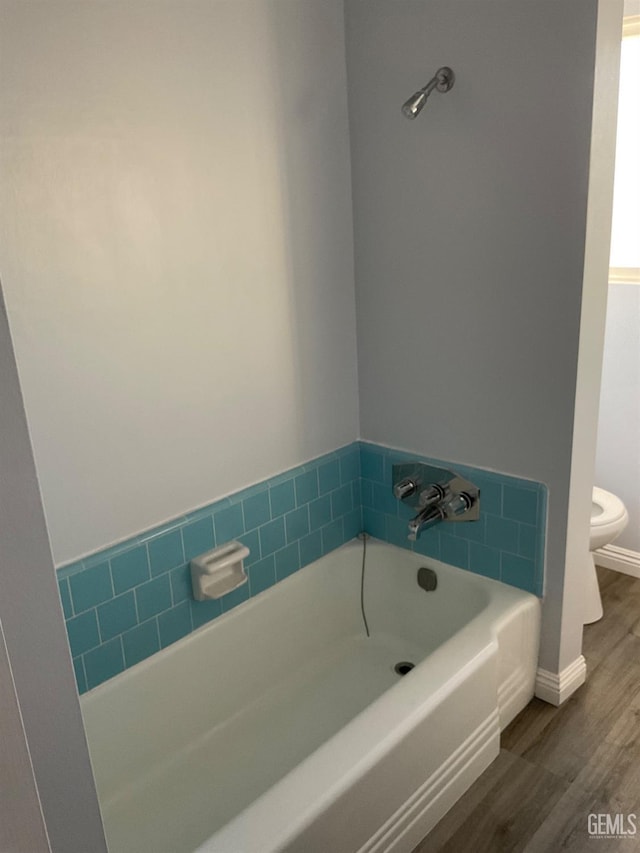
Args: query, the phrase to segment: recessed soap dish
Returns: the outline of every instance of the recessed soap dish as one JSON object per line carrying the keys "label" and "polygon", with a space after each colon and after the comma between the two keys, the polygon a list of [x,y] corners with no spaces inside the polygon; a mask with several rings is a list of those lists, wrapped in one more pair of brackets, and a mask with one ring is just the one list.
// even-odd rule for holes
{"label": "recessed soap dish", "polygon": [[251,553],[247,547],[236,541],[232,541],[209,551],[192,559],[190,563],[193,596],[196,600],[201,601],[220,598],[247,582],[248,578],[244,569],[243,560]]}

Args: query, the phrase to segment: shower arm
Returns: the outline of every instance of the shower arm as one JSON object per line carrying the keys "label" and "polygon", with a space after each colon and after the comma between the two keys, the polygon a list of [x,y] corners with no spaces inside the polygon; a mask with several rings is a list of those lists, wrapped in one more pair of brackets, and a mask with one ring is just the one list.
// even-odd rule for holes
{"label": "shower arm", "polygon": [[423,87],[418,91],[428,97],[431,93],[438,85],[439,80],[437,74]]}
{"label": "shower arm", "polygon": [[436,72],[434,76],[420,91],[423,92],[428,97],[435,88],[440,92],[446,93],[452,88],[454,81],[454,75],[452,69],[448,67],[441,67]]}

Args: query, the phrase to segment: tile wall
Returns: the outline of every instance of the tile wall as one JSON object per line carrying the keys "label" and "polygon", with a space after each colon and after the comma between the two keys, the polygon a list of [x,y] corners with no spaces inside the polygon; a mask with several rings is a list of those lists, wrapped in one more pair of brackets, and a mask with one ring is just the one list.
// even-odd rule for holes
{"label": "tile wall", "polygon": [[[59,586],[79,691],[83,693],[170,644],[356,536],[362,528],[359,445],[355,443],[286,472],[112,548],[57,570]],[[251,551],[245,562],[249,583],[216,601],[198,602],[191,597],[189,559],[229,540],[241,540]]]}
{"label": "tile wall", "polygon": [[[394,499],[391,492],[393,463],[412,459],[450,467],[447,463],[365,442],[357,442],[235,494],[111,548],[58,569],[58,582],[79,689],[83,693],[139,662],[355,537],[363,529],[375,537],[542,595],[546,514],[546,490],[541,484],[458,465],[454,469],[481,488],[481,519],[473,523],[442,524],[423,533],[415,544],[407,540],[407,520],[415,512]],[[250,582],[216,601],[198,602],[191,597],[189,559],[229,540],[241,540],[251,551],[245,562]]]}
{"label": "tile wall", "polygon": [[[524,589],[537,595],[542,596],[547,502],[546,487],[535,482],[393,450],[379,445],[361,442],[361,490],[363,509],[363,527],[370,534],[391,543]],[[409,460],[425,462],[454,470],[480,488],[480,520],[470,523],[442,523],[423,532],[416,543],[407,540],[407,522],[417,511],[396,500],[392,494],[392,466]]]}

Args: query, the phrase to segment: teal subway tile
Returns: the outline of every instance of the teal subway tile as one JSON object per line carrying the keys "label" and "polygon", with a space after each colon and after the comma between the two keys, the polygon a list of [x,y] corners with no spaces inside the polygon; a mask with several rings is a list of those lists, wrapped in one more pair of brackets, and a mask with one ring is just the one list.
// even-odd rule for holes
{"label": "teal subway tile", "polygon": [[122,641],[125,663],[126,667],[131,667],[154,654],[160,650],[160,644],[157,620],[154,618],[141,624],[126,632],[122,636]]}
{"label": "teal subway tile", "polygon": [[481,514],[491,514],[499,516],[502,515],[502,484],[484,475],[473,474],[470,478],[480,491],[480,508]]}
{"label": "teal subway tile", "polygon": [[[85,570],[85,566],[82,560],[78,560],[71,563],[68,563],[56,569],[56,572],[58,579],[68,579],[69,577]],[[99,562],[105,562],[102,557]]]}
{"label": "teal subway tile", "polygon": [[[276,581],[275,559],[273,554],[272,554],[247,569],[249,576],[250,592],[251,596],[256,595],[272,586]],[[297,552],[297,545],[295,545],[296,550]]]}
{"label": "teal subway tile", "polygon": [[361,480],[358,478],[351,481],[352,503],[353,507],[360,507],[362,503],[362,499]]}
{"label": "teal subway tile", "polygon": [[282,548],[286,544],[285,537],[284,519],[280,517],[271,522],[266,524],[259,529],[261,553],[263,558]]}
{"label": "teal subway tile", "polygon": [[258,530],[253,530],[238,537],[238,541],[240,542],[248,548],[250,553],[245,559],[245,565],[248,566],[256,562],[261,559],[259,532]]}
{"label": "teal subway tile", "polygon": [[333,454],[335,457],[340,459],[345,456],[353,452],[359,453],[360,447],[360,442],[356,440],[337,449]]}
{"label": "teal subway tile", "polygon": [[84,662],[88,688],[91,689],[123,671],[125,667],[121,639],[117,637],[84,654]]}
{"label": "teal subway tile", "polygon": [[334,521],[322,528],[322,543],[323,555],[341,546],[344,542],[344,528],[342,518]]}
{"label": "teal subway tile", "polygon": [[336,459],[322,465],[318,469],[319,494],[323,495],[331,491],[340,486],[340,461]]}
{"label": "teal subway tile", "polygon": [[366,444],[361,447],[360,460],[362,478],[378,482],[383,482],[384,478],[384,455]]}
{"label": "teal subway tile", "polygon": [[536,559],[537,549],[538,531],[537,527],[531,525],[521,524],[519,526],[518,555],[531,559]]}
{"label": "teal subway tile", "polygon": [[360,483],[362,505],[371,508],[374,506],[374,501],[373,497],[374,493],[373,482],[361,478]]}
{"label": "teal subway tile", "polygon": [[263,524],[271,520],[271,513],[269,495],[268,491],[263,491],[243,501],[244,524],[245,530],[253,530],[259,527]]}
{"label": "teal subway tile", "polygon": [[322,555],[322,538],[320,530],[316,530],[299,541],[299,548],[300,562],[301,566],[305,566],[319,559]]}
{"label": "teal subway tile", "polygon": [[295,478],[294,482],[296,498],[296,505],[300,507],[308,503],[318,497],[318,470],[314,469],[306,472]]}
{"label": "teal subway tile", "polygon": [[135,589],[135,593],[138,611],[138,619],[142,622],[168,609],[172,606],[172,598],[170,577],[167,573],[141,585]]}
{"label": "teal subway tile", "polygon": [[359,449],[350,449],[345,455],[340,458],[340,476],[341,484],[344,485],[352,481],[360,478],[360,454]]}
{"label": "teal subway tile", "polygon": [[215,538],[219,546],[237,538],[245,532],[243,519],[242,506],[238,504],[233,505],[215,513],[214,516]]}
{"label": "teal subway tile", "polygon": [[[275,554],[275,577],[277,581],[281,580],[297,571],[301,566],[299,547],[299,542],[294,542]],[[252,581],[252,594],[253,592],[253,579]]]}
{"label": "teal subway tile", "polygon": [[73,658],[73,664],[77,688],[80,695],[87,691],[87,684],[83,658],[84,657],[81,656]]}
{"label": "teal subway tile", "polygon": [[477,475],[478,469],[458,462],[448,463],[448,462],[442,467],[452,468],[457,473],[465,479],[473,481],[473,477]]}
{"label": "teal subway tile", "polygon": [[408,527],[407,523],[396,516],[392,516],[388,515],[386,525],[387,532],[386,535],[386,540],[390,543],[399,547],[407,548],[411,546],[408,539]]}
{"label": "teal subway tile", "polygon": [[331,497],[332,517],[335,519],[345,515],[353,510],[353,501],[351,485],[347,484],[331,492]]}
{"label": "teal subway tile", "polygon": [[501,553],[499,550],[477,543],[473,542],[469,544],[469,569],[474,572],[493,579],[500,579]]}
{"label": "teal subway tile", "polygon": [[244,502],[246,500],[259,494],[266,492],[268,493],[269,485],[269,480],[263,481],[247,487],[233,494],[233,502],[240,501]]}
{"label": "teal subway tile", "polygon": [[97,607],[97,615],[101,638],[103,643],[122,633],[138,623],[134,593],[129,591]]}
{"label": "teal subway tile", "polygon": [[[285,481],[288,479],[294,480],[298,476],[306,471],[308,466],[300,465],[293,468],[288,469],[282,473],[269,478],[270,485],[275,485]],[[317,459],[311,464],[317,464]]]}
{"label": "teal subway tile", "polygon": [[60,598],[64,616],[65,619],[70,619],[73,615],[73,610],[68,582],[68,579],[64,578],[58,580],[58,585]]}
{"label": "teal subway tile", "polygon": [[182,529],[182,533],[184,553],[184,561],[188,561],[212,549],[215,545],[215,541],[212,516],[208,515],[198,520],[193,521],[185,525]]}
{"label": "teal subway tile", "polygon": [[223,613],[225,613],[244,602],[250,597],[249,583],[245,583],[220,599],[222,607]]}
{"label": "teal subway tile", "polygon": [[120,594],[150,579],[150,572],[147,545],[138,545],[111,559],[111,571],[115,593]]}
{"label": "teal subway tile", "polygon": [[469,542],[476,542],[483,545],[485,541],[486,524],[485,517],[481,512],[480,518],[476,520],[472,521],[449,522],[447,525],[451,534],[458,536]]}
{"label": "teal subway tile", "polygon": [[547,515],[547,507],[548,489],[542,484],[538,484],[538,512],[539,526],[543,526],[543,531]]}
{"label": "teal subway tile", "polygon": [[192,589],[190,565],[187,563],[172,570],[169,574],[171,585],[172,599],[174,606],[179,603],[192,597]]}
{"label": "teal subway tile", "polygon": [[188,634],[192,631],[191,610],[188,600],[158,615],[158,626],[161,648],[165,648]]}
{"label": "teal subway tile", "polygon": [[398,507],[399,501],[395,498],[389,485],[378,483],[373,483],[373,508],[377,511],[392,516],[397,516],[398,512]]}
{"label": "teal subway tile", "polygon": [[293,481],[293,479],[297,474],[302,473],[303,469],[301,467],[300,471],[288,470],[276,475],[270,477],[268,481],[270,488],[281,484],[288,481]]}
{"label": "teal subway tile", "polygon": [[295,508],[295,496],[294,481],[290,479],[271,487],[269,490],[270,495],[271,515],[274,519],[285,514]]}
{"label": "teal subway tile", "polygon": [[190,604],[193,629],[195,630],[219,617],[222,613],[222,602],[220,598],[215,600],[199,601],[191,600]]}
{"label": "teal subway tile", "polygon": [[113,589],[110,570],[108,562],[102,562],[73,576],[69,580],[70,589],[75,613],[80,613],[93,607],[113,597]]}
{"label": "teal subway tile", "polygon": [[441,531],[440,542],[441,561],[462,568],[469,568],[469,543],[461,538],[449,536]]}
{"label": "teal subway tile", "polygon": [[363,507],[363,525],[365,532],[378,539],[386,540],[387,530],[386,524],[387,516],[367,507]]}
{"label": "teal subway tile", "polygon": [[151,574],[154,577],[176,567],[185,561],[181,531],[179,528],[168,532],[156,537],[148,542],[148,549]]}
{"label": "teal subway tile", "polygon": [[207,517],[211,517],[216,510],[224,507],[218,504],[223,502],[214,502],[201,507],[198,509],[185,515],[185,524],[189,524]]}
{"label": "teal subway tile", "polygon": [[94,609],[85,612],[80,615],[67,620],[66,625],[72,655],[77,656],[96,646],[100,643],[96,611]]}
{"label": "teal subway tile", "polygon": [[411,519],[419,512],[418,508],[407,503],[402,501],[397,501],[397,516],[407,523]]}
{"label": "teal subway tile", "polygon": [[230,507],[233,502],[230,497],[225,497],[215,501],[209,505],[209,511],[211,515]]}
{"label": "teal subway tile", "polygon": [[535,525],[537,522],[538,504],[538,493],[536,489],[529,488],[527,489],[505,485],[503,488],[503,517],[524,523]]}
{"label": "teal subway tile", "polygon": [[421,555],[435,559],[441,559],[441,539],[439,530],[434,527],[423,532],[418,540],[414,544],[414,550]]}
{"label": "teal subway tile", "polygon": [[98,551],[83,558],[83,571],[108,561],[138,544],[138,537],[126,540],[115,545]]}
{"label": "teal subway tile", "polygon": [[536,582],[536,572],[535,563],[531,560],[511,554],[506,553],[502,553],[501,558],[501,581],[508,583],[530,592],[537,593]]}
{"label": "teal subway tile", "polygon": [[292,511],[285,516],[286,540],[288,544],[303,537],[309,533],[309,513],[306,505],[299,509]]}
{"label": "teal subway tile", "polygon": [[359,535],[363,531],[362,518],[362,511],[360,505],[355,510],[345,515],[343,519],[345,541],[349,541]]}
{"label": "teal subway tile", "polygon": [[331,520],[331,500],[330,495],[325,495],[309,503],[309,519],[311,531],[315,531],[326,524]]}
{"label": "teal subway tile", "polygon": [[139,537],[140,542],[144,542],[148,543],[153,539],[162,536],[172,532],[179,531],[187,521],[186,516],[179,516],[163,524],[149,530]]}
{"label": "teal subway tile", "polygon": [[490,515],[486,516],[485,544],[502,551],[508,551],[512,553],[517,553],[518,549],[518,524],[514,521]]}

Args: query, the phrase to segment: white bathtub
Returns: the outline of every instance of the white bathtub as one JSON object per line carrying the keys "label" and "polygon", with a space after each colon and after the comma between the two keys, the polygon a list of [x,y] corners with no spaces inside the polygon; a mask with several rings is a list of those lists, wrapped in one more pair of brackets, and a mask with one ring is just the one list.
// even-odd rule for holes
{"label": "white bathtub", "polygon": [[[500,731],[532,698],[539,634],[539,601],[530,594],[369,539],[365,580],[365,606],[372,637],[365,636],[360,609],[361,542],[350,543],[163,651],[82,697],[84,718],[110,853],[178,853],[196,850],[209,853],[326,853],[410,851],[498,754]],[[437,570],[438,590],[428,593],[417,585],[416,570],[425,564]],[[398,677],[393,666],[403,660],[417,663],[409,675]]]}

